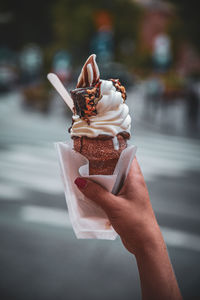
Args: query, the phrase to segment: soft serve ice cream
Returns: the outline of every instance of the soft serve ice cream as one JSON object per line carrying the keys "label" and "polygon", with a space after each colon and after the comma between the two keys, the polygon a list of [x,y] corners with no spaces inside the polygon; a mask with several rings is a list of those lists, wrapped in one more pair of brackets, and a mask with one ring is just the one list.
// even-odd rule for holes
{"label": "soft serve ice cream", "polygon": [[[95,87],[99,90],[97,94],[96,99],[97,104],[92,106],[95,107],[94,114],[88,115],[83,112],[82,116],[77,109],[72,117],[73,123],[72,127],[70,131],[72,137],[75,136],[86,136],[91,138],[96,137],[103,134],[108,135],[113,137],[121,132],[125,131],[130,134],[131,120],[129,113],[129,108],[125,103],[126,95],[125,88],[121,86],[118,80],[100,80],[98,68],[95,61],[95,55],[89,57],[81,72],[77,86],[79,88],[71,92],[73,100],[74,99],[73,95],[79,91],[84,88]],[[95,62],[92,69],[92,63],[86,63],[92,60]],[[88,74],[86,79],[85,73],[87,72]],[[93,73],[97,76],[92,76]]]}
{"label": "soft serve ice cream", "polygon": [[77,88],[71,91],[71,95],[74,102],[74,114],[72,118],[72,125],[69,131],[74,141],[74,149],[88,158],[90,170],[90,174],[112,174],[121,152],[127,145],[127,141],[130,137],[131,118],[129,114],[129,107],[125,104],[126,96],[125,88],[121,84],[118,79],[102,80],[100,79],[99,70],[95,60],[96,55],[92,54],[87,60],[83,67],[77,83]]}

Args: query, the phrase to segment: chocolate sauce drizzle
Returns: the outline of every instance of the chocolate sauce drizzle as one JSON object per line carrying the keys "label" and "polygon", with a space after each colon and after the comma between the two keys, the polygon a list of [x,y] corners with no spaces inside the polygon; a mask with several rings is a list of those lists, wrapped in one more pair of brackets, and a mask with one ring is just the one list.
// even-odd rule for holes
{"label": "chocolate sauce drizzle", "polygon": [[84,65],[80,74],[77,84],[77,88],[89,87],[94,86],[98,83],[100,79],[100,75],[98,67],[96,63],[96,55],[94,54],[92,54],[87,60]]}
{"label": "chocolate sauce drizzle", "polygon": [[90,125],[90,122],[89,117],[94,116],[97,114],[96,106],[101,97],[100,92],[100,88],[101,84],[100,80],[100,76],[98,67],[96,63],[96,55],[92,54],[87,60],[84,65],[79,76],[76,89],[72,90],[71,92],[71,96],[73,100],[74,104],[74,114],[78,115],[83,119]]}

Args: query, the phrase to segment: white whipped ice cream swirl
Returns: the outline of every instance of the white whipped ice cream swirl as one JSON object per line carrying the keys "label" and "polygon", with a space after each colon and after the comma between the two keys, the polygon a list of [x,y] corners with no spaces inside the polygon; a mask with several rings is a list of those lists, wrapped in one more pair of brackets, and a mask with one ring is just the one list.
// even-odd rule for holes
{"label": "white whipped ice cream swirl", "polygon": [[81,119],[77,114],[72,117],[74,123],[73,124],[70,132],[72,137],[75,136],[86,136],[91,138],[96,137],[99,135],[109,135],[115,137],[119,133],[125,131],[130,134],[131,118],[129,114],[129,110],[128,106],[124,103],[121,92],[118,92],[111,81],[105,80],[101,80],[101,93],[102,97],[99,101],[96,107],[97,111],[97,115],[90,117],[90,123],[88,126],[87,120]]}

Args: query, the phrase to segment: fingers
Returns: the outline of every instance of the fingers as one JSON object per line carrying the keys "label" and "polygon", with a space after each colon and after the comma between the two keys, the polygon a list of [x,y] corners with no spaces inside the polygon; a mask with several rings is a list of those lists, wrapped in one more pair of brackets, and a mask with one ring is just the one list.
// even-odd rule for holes
{"label": "fingers", "polygon": [[128,193],[130,189],[132,191],[136,186],[138,182],[138,178],[139,179],[143,181],[144,181],[143,175],[136,157],[135,157],[132,163],[128,174],[123,186],[118,194],[119,195],[123,195]]}
{"label": "fingers", "polygon": [[103,188],[103,187],[96,183],[92,181],[85,178],[76,178],[75,182],[74,182],[82,193],[88,198],[92,200],[100,206],[101,206],[104,211],[106,212],[110,212],[110,210],[114,209],[115,205],[116,205],[117,197],[116,197],[112,194]]}
{"label": "fingers", "polygon": [[139,164],[136,157],[134,157],[133,161],[130,168],[129,173],[127,177],[127,178],[131,176],[132,175],[136,174],[137,173],[142,174],[142,172]]}

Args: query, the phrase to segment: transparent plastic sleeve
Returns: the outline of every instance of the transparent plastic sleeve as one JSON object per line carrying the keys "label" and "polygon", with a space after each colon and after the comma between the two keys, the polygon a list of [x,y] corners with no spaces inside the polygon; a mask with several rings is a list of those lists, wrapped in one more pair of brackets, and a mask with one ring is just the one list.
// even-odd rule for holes
{"label": "transparent plastic sleeve", "polygon": [[82,194],[74,183],[74,181],[77,177],[84,176],[102,185],[106,189],[114,194],[115,194],[120,190],[127,175],[132,161],[135,155],[137,147],[130,144],[126,149],[122,151],[114,172],[113,175],[89,175],[89,161],[81,154],[73,150],[72,143],[57,142],[55,145],[58,155],[59,164],[60,164],[61,175],[63,182],[66,200],[68,208],[69,216],[73,229],[77,238],[87,239],[91,238],[113,240],[117,237],[117,234],[110,224],[109,220],[103,210],[98,206],[92,200],[88,199]]}

